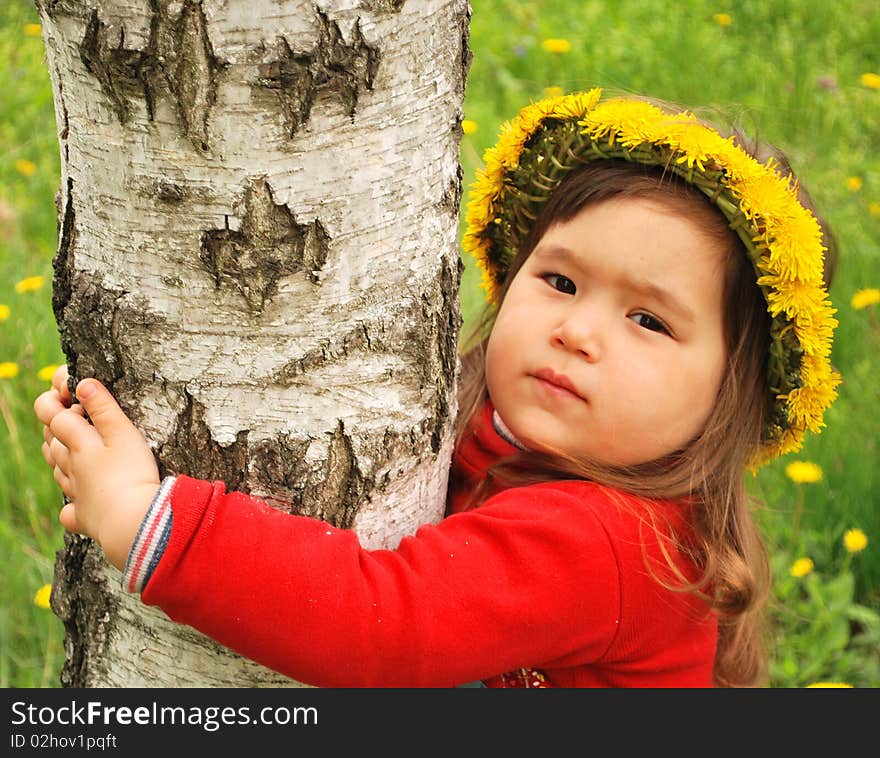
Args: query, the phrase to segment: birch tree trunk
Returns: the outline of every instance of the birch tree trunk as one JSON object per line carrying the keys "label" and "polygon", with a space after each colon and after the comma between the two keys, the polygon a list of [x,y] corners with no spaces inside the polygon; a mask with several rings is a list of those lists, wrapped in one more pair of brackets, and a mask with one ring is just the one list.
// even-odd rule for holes
{"label": "birch tree trunk", "polygon": [[[281,508],[355,529],[366,548],[394,547],[402,536],[442,516],[456,407],[459,258],[456,239],[460,184],[458,153],[462,99],[468,61],[468,3],[458,0],[37,0],[53,87],[62,164],[53,306],[73,380],[93,375],[106,383],[146,436],[162,472],[217,479]],[[67,660],[60,679],[65,686],[281,686],[298,684],[236,655],[121,592],[118,575],[89,540],[69,536],[57,562],[52,607],[65,623]]]}

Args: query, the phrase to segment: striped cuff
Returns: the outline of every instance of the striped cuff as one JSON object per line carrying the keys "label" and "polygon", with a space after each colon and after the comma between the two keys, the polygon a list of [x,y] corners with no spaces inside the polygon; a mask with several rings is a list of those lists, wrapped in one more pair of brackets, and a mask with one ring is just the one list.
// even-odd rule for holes
{"label": "striped cuff", "polygon": [[145,587],[163,554],[171,534],[172,522],[172,512],[170,500],[170,494],[176,480],[175,476],[168,476],[163,481],[140,527],[129,553],[122,579],[122,588],[131,593],[141,593]]}

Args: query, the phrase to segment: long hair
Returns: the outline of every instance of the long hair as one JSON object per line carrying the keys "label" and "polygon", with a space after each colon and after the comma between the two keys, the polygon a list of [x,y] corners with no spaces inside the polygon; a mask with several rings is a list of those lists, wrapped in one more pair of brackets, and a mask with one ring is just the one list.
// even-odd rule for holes
{"label": "long hair", "polygon": [[[485,350],[494,317],[513,279],[550,225],[570,220],[585,207],[614,198],[638,197],[652,200],[667,211],[692,220],[703,230],[708,244],[714,244],[725,253],[722,309],[728,366],[703,432],[682,448],[660,459],[626,467],[556,455],[523,453],[497,463],[470,500],[471,506],[487,498],[491,481],[501,481],[508,486],[518,486],[552,478],[585,478],[650,499],[690,498],[694,505],[689,539],[680,541],[677,548],[691,556],[701,575],[691,581],[669,563],[677,578],[675,586],[658,578],[666,587],[699,593],[716,613],[719,624],[719,638],[713,675],[717,686],[758,686],[766,682],[767,672],[763,622],[770,581],[769,564],[764,544],[753,517],[754,506],[745,489],[744,474],[758,445],[772,399],[766,382],[770,324],[766,301],[756,283],[756,274],[738,238],[718,209],[698,190],[662,170],[620,160],[594,160],[567,176],[550,196],[510,265],[496,305],[487,307],[473,329],[463,352],[458,437],[465,435],[488,394],[485,373]],[[653,523],[653,513],[640,514],[654,529],[669,528]],[[830,250],[834,242],[828,233],[826,242]]]}

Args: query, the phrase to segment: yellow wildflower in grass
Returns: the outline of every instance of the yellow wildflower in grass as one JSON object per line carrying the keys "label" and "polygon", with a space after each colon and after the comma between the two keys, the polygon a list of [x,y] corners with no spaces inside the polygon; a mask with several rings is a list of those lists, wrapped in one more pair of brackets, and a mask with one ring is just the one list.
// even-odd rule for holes
{"label": "yellow wildflower in grass", "polygon": [[33,600],[34,604],[41,608],[46,609],[50,609],[51,584],[45,584],[36,591]]}
{"label": "yellow wildflower in grass", "polygon": [[0,379],[8,379],[16,377],[19,372],[19,367],[17,363],[13,362],[0,362]]}
{"label": "yellow wildflower in grass", "polygon": [[543,40],[542,47],[545,51],[556,54],[561,54],[568,53],[571,49],[572,46],[569,40],[562,38],[550,38]]}
{"label": "yellow wildflower in grass", "polygon": [[57,364],[51,364],[43,367],[38,371],[38,378],[44,381],[51,381],[55,371],[57,370],[58,366]]}
{"label": "yellow wildflower in grass", "polygon": [[36,173],[37,167],[35,163],[26,159],[17,159],[14,164],[16,170],[21,174],[28,177],[33,175]]}
{"label": "yellow wildflower in grass", "polygon": [[815,682],[808,685],[807,684],[807,688],[851,688],[854,687],[850,684],[842,682]]}
{"label": "yellow wildflower in grass", "polygon": [[35,37],[39,37],[41,34],[41,25],[36,23],[27,23],[24,28],[24,32],[26,36]]}
{"label": "yellow wildflower in grass", "polygon": [[555,86],[548,86],[544,88],[544,95],[547,97],[559,97],[563,95],[564,91],[562,87],[553,85]]}
{"label": "yellow wildflower in grass", "polygon": [[461,123],[462,128],[464,135],[469,135],[475,133],[479,127],[475,121],[468,119],[464,119]]}
{"label": "yellow wildflower in grass", "polygon": [[814,568],[814,562],[809,558],[803,557],[796,560],[792,565],[790,569],[790,574],[792,577],[799,578],[806,576],[812,572]]}
{"label": "yellow wildflower in grass", "polygon": [[23,293],[38,290],[45,284],[45,277],[41,275],[37,275],[23,279],[15,284],[15,290],[19,293]]}
{"label": "yellow wildflower in grass", "polygon": [[847,178],[846,183],[846,188],[853,192],[857,192],[861,190],[863,185],[863,181],[861,177],[857,176],[852,176]]}
{"label": "yellow wildflower in grass", "polygon": [[873,201],[868,204],[868,209],[869,213],[872,217],[876,217],[880,216],[880,202]]}
{"label": "yellow wildflower in grass", "polygon": [[9,318],[11,312],[9,307],[4,304],[0,304],[0,322],[4,321]]}
{"label": "yellow wildflower in grass", "polygon": [[853,295],[851,301],[851,307],[857,310],[863,309],[875,304],[880,303],[880,289],[876,288],[858,289]]}
{"label": "yellow wildflower in grass", "polygon": [[844,548],[850,553],[856,553],[865,549],[868,543],[868,539],[866,535],[861,529],[855,528],[846,531],[843,537]]}
{"label": "yellow wildflower in grass", "polygon": [[716,13],[712,16],[717,25],[724,27],[730,26],[732,24],[733,20],[731,15],[727,13]]}
{"label": "yellow wildflower in grass", "polygon": [[801,461],[793,461],[786,466],[785,473],[794,483],[814,483],[822,480],[822,470],[819,465],[811,462]]}
{"label": "yellow wildflower in grass", "polygon": [[871,72],[868,72],[861,74],[860,79],[861,84],[870,89],[880,89],[880,75]]}

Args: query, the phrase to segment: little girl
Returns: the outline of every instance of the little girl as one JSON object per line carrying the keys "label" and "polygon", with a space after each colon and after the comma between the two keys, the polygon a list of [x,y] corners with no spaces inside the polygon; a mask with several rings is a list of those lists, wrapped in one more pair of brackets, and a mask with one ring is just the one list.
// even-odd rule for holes
{"label": "little girl", "polygon": [[744,493],[743,473],[800,446],[805,431],[818,431],[839,381],[829,362],[834,313],[827,296],[831,243],[787,168],[774,159],[763,162],[690,114],[630,97],[605,99],[595,90],[537,102],[506,124],[471,193],[465,246],[483,269],[490,310],[463,361],[461,415],[446,518],[403,539],[396,550],[363,550],[354,533],[311,518],[282,513],[249,496],[180,474],[162,480],[144,439],[99,381],[82,379],[73,403],[62,368],[34,408],[45,428],[43,453],[68,501],[59,515],[65,528],[96,539],[130,591],[236,651],[304,683],[325,686],[662,687],[754,686],[766,682],[760,617],[768,586],[767,560]]}

